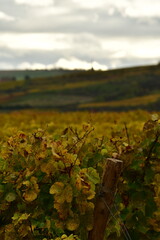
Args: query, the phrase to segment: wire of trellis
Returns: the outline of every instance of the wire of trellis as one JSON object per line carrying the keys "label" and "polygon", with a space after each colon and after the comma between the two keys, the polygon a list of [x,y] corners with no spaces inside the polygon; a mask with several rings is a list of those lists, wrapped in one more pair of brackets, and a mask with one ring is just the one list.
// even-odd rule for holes
{"label": "wire of trellis", "polygon": [[[122,225],[125,231],[128,236],[129,240],[132,240],[127,228],[124,223],[119,213],[119,217],[121,221],[120,222]],[[116,212],[118,212],[117,206],[114,204],[114,209],[115,207]]]}
{"label": "wire of trellis", "polygon": [[[125,225],[122,220],[122,218],[119,223],[121,227],[122,232],[126,240],[132,240],[132,239]],[[117,220],[117,219],[108,205],[104,198],[102,198],[104,202],[104,203],[111,215],[115,220],[116,222]],[[118,212],[116,208],[115,208],[117,212]]]}

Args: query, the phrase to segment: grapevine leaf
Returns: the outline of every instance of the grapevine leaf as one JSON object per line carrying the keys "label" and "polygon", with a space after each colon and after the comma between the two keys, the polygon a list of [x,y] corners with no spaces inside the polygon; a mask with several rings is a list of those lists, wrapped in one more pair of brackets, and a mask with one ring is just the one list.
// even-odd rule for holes
{"label": "grapevine leaf", "polygon": [[72,202],[73,194],[72,187],[69,185],[67,185],[64,191],[65,199],[66,197],[66,202],[71,203]]}
{"label": "grapevine leaf", "polygon": [[5,199],[7,202],[11,202],[15,200],[16,198],[16,194],[13,192],[11,192],[7,194],[5,198]]}
{"label": "grapevine leaf", "polygon": [[30,202],[34,201],[37,197],[38,196],[36,192],[33,190],[30,190],[26,191],[23,195],[24,199],[29,202]]}
{"label": "grapevine leaf", "polygon": [[97,184],[100,182],[100,178],[99,175],[95,169],[90,167],[89,169],[88,167],[88,172],[85,173],[85,174],[92,183]]}
{"label": "grapevine leaf", "polygon": [[68,222],[67,220],[66,226],[68,230],[72,231],[76,230],[79,226],[79,222],[78,218],[70,218],[72,219],[68,219]]}
{"label": "grapevine leaf", "polygon": [[64,187],[64,184],[61,182],[58,182],[54,183],[51,187],[49,191],[50,194],[59,194],[63,191]]}
{"label": "grapevine leaf", "polygon": [[29,218],[30,214],[24,213],[25,214],[21,214],[17,212],[16,212],[12,218],[12,220],[18,220],[18,222],[25,220],[27,220]]}

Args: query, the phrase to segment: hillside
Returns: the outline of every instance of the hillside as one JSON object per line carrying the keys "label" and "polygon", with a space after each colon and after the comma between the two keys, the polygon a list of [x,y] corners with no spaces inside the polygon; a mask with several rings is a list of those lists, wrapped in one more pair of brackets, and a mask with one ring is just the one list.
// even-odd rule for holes
{"label": "hillside", "polygon": [[0,82],[0,110],[34,109],[57,109],[63,111],[87,110],[96,111],[100,111],[105,110],[110,111],[123,111],[132,109],[136,109],[159,110],[160,104],[160,65],[154,65],[150,66],[136,67],[131,68],[111,70],[107,71],[63,71],[55,73],[54,71],[46,74],[42,71],[37,75],[37,73],[27,74],[22,71],[19,74],[17,71],[17,76],[27,76],[22,78],[16,77]]}
{"label": "hillside", "polygon": [[56,76],[69,73],[71,72],[71,70],[55,69],[51,70],[0,70],[0,81],[9,80],[24,80],[30,78],[43,77]]}

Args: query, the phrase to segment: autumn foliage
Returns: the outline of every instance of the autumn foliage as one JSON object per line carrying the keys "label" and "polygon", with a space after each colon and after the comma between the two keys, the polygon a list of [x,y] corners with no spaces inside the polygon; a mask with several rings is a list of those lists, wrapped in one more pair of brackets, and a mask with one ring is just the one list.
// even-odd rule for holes
{"label": "autumn foliage", "polygon": [[[0,239],[9,240],[26,240],[38,239],[47,240],[51,239],[58,240],[70,240],[87,239],[88,233],[93,228],[93,215],[96,197],[100,193],[102,176],[105,162],[107,157],[117,158],[123,160],[123,169],[116,195],[114,205],[110,212],[115,216],[111,218],[106,230],[106,239],[125,239],[125,234],[129,234],[132,239],[145,239],[158,240],[160,236],[160,136],[160,126],[158,116],[154,114],[151,119],[144,124],[144,114],[148,117],[148,113],[143,113],[137,112],[139,118],[142,113],[142,120],[134,119],[134,122],[127,121],[127,114],[122,114],[122,119],[115,124],[107,116],[114,116],[101,113],[92,117],[96,120],[95,125],[91,118],[84,123],[84,117],[79,113],[80,118],[79,122],[74,121],[75,114],[65,115],[71,120],[66,120],[66,124],[63,129],[55,127],[54,118],[55,116],[57,121],[62,118],[61,114],[56,113],[52,113],[52,125],[49,121],[46,128],[47,115],[35,113],[31,114],[23,113],[23,122],[20,115],[14,113],[18,125],[11,123],[7,125],[3,119],[11,119],[12,114],[4,114],[1,119],[2,123],[0,145]],[[100,124],[96,121],[101,117]],[[33,123],[27,125],[28,120]],[[128,119],[130,114],[137,114],[135,113],[128,113]],[[45,119],[45,124],[41,122]],[[108,123],[108,129],[105,127]],[[33,120],[33,115],[36,120]]]}

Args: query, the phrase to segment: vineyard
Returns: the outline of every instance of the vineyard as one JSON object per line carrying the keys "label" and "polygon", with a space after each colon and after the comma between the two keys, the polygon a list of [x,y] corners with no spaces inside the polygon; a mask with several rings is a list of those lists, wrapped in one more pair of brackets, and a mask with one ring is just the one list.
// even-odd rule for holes
{"label": "vineyard", "polygon": [[111,240],[160,240],[160,121],[158,115],[139,110],[119,113],[110,113],[101,112],[97,113],[81,112],[63,113],[48,111],[33,111],[27,110],[7,113],[0,113],[0,240],[87,240],[94,227],[94,210],[97,199],[103,195],[102,187],[102,180],[107,159],[117,159],[123,163],[122,170],[119,177],[112,206],[105,204],[110,214],[105,231],[104,239]]}
{"label": "vineyard", "polygon": [[116,111],[125,111],[141,109],[151,111],[159,111],[160,101],[160,65],[152,65],[150,66],[145,66],[120,69],[116,69],[104,71],[95,71],[91,70],[85,71],[68,71],[62,70],[44,71],[46,70],[38,71],[0,71],[0,111],[7,111],[30,109],[51,110],[68,112],[69,111]]}

